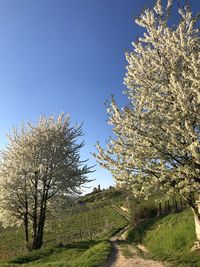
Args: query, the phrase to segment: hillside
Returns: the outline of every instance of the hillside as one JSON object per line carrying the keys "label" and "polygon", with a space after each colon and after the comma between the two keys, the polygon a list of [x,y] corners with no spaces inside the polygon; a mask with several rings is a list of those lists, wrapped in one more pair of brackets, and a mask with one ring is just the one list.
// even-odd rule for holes
{"label": "hillside", "polygon": [[[77,204],[59,215],[48,220],[45,230],[44,245],[42,249],[27,254],[24,245],[22,229],[17,230],[13,228],[0,229],[0,260],[0,266],[51,266],[76,267],[80,266],[91,267],[99,267],[109,257],[113,244],[108,241],[110,237],[128,224],[127,219],[118,212],[119,207],[128,205],[127,200],[128,193],[112,188],[107,190],[90,194],[80,198],[77,202]],[[138,243],[143,244],[149,252],[146,257],[151,258],[156,261],[168,262],[169,266],[190,267],[200,267],[200,255],[189,252],[195,241],[195,233],[193,217],[192,213],[183,206],[178,205],[185,210],[178,212],[174,209],[170,210],[171,214],[159,216],[148,218],[148,216],[154,216],[158,210],[158,205],[153,204],[152,200],[140,202],[133,200],[131,206],[133,211],[128,214],[131,218],[130,228],[127,237],[128,243],[124,240],[119,246],[128,262],[133,262],[140,258],[143,261],[141,257],[138,253],[133,253]],[[140,220],[134,220],[139,216]],[[145,262],[152,262],[146,259]]]}
{"label": "hillside", "polygon": [[[99,193],[97,199],[92,203],[89,201],[83,205],[78,204],[73,207],[64,214],[60,214],[60,216],[47,221],[47,224],[45,229],[44,244],[42,250],[37,251],[27,254],[24,245],[22,229],[7,228],[7,229],[0,228],[0,250],[1,252],[0,257],[2,266],[11,266],[20,265],[23,263],[27,263],[32,265],[45,266],[52,262],[52,266],[77,266],[81,263],[76,259],[80,259],[84,266],[97,266],[106,259],[111,249],[111,244],[107,241],[110,236],[120,229],[127,225],[128,221],[111,207],[107,200],[110,199],[110,192],[107,192],[108,199],[99,200]],[[98,257],[94,257],[96,249],[98,252]],[[66,265],[67,262],[72,265]],[[118,200],[116,196],[114,200]]]}
{"label": "hillside", "polygon": [[33,251],[23,256],[20,256],[12,260],[1,262],[0,266],[4,267],[7,266],[33,266],[38,267],[42,266],[69,267],[77,267],[81,266],[86,267],[97,267],[101,265],[109,255],[111,250],[111,244],[107,241],[93,241],[95,242],[89,241],[91,242],[81,242],[73,243],[69,245],[61,246],[56,246],[49,248],[43,248],[39,250]]}
{"label": "hillside", "polygon": [[170,263],[170,266],[177,267],[177,266],[184,267],[200,267],[200,254],[190,251],[196,239],[194,223],[192,212],[187,209],[182,212],[168,215],[163,217],[159,217],[141,222],[138,226],[133,229],[129,231],[128,238],[130,242],[138,243],[142,243],[149,250],[151,258],[158,260],[166,261]]}
{"label": "hillside", "polygon": [[79,199],[79,202],[84,202],[88,204],[98,203],[101,202],[101,203],[104,201],[109,203],[113,203],[117,204],[117,203],[121,204],[125,202],[126,198],[129,194],[126,190],[119,189],[117,188],[112,187],[108,189],[95,192],[94,192],[87,194]]}

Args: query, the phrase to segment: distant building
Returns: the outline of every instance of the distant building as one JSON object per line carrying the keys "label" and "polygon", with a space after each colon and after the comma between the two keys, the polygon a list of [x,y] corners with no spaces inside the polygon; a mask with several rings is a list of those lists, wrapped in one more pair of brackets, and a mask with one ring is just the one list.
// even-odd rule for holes
{"label": "distant building", "polygon": [[101,192],[101,189],[99,184],[98,187],[94,187],[93,189],[93,193],[96,193]]}

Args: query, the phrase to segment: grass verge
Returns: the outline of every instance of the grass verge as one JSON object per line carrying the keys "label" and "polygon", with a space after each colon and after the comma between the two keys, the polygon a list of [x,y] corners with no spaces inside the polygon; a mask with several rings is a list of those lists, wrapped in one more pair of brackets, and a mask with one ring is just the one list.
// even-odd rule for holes
{"label": "grass verge", "polygon": [[32,266],[37,267],[41,266],[45,267],[49,266],[62,267],[97,267],[102,265],[107,258],[111,252],[111,245],[109,241],[89,241],[87,242],[81,242],[68,245],[60,247],[44,248],[40,250],[37,250],[22,256],[16,258],[7,262],[2,263],[1,267],[10,266],[8,267],[17,266]]}
{"label": "grass verge", "polygon": [[152,257],[163,261],[168,261],[171,266],[178,267],[200,267],[200,254],[195,252],[191,253],[190,250],[193,245],[196,238],[195,232],[194,219],[191,210],[186,210],[179,213],[173,214],[160,218],[156,218],[145,221],[141,223],[136,227],[128,232],[128,240],[134,242],[139,243],[143,243],[150,252]]}

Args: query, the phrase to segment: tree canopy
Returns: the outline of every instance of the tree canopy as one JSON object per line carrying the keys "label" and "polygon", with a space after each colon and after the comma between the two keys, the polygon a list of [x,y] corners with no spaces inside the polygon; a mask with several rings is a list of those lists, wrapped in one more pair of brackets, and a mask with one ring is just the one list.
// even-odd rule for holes
{"label": "tree canopy", "polygon": [[10,225],[24,225],[26,241],[28,249],[35,249],[40,248],[42,244],[44,227],[47,211],[53,207],[52,202],[55,198],[58,207],[59,203],[68,197],[72,196],[80,191],[81,186],[90,181],[85,174],[91,172],[91,168],[87,166],[84,162],[80,160],[80,149],[84,146],[84,142],[78,143],[77,140],[82,134],[81,126],[70,126],[70,118],[62,114],[56,119],[53,117],[41,117],[37,124],[27,123],[22,125],[20,130],[14,129],[12,134],[9,137],[9,145],[2,151],[2,155],[0,167],[0,219],[5,226]]}
{"label": "tree canopy", "polygon": [[170,16],[173,5],[172,1],[168,0],[166,6],[159,0],[152,9],[146,9],[135,22],[144,28],[144,34],[139,40],[133,43],[133,51],[125,54],[128,62],[126,77],[124,81],[127,87],[126,93],[130,104],[120,109],[113,98],[108,107],[109,123],[112,127],[115,136],[107,142],[107,148],[97,145],[98,152],[95,156],[100,164],[111,171],[118,184],[132,190],[135,196],[141,196],[146,197],[159,191],[166,197],[176,193],[180,193],[195,210],[194,198],[200,191],[200,41],[198,23],[200,15],[193,16],[189,6],[178,9],[180,17],[179,22],[171,27]]}

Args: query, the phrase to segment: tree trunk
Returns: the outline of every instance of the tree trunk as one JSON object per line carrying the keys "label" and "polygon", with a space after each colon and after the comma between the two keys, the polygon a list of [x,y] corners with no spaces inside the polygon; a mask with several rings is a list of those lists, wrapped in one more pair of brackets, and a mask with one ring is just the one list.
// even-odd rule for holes
{"label": "tree trunk", "polygon": [[37,233],[34,239],[33,238],[32,249],[40,249],[42,247],[43,243],[44,226],[45,224],[46,214],[47,196],[47,191],[43,196],[42,200],[41,201],[40,211],[37,223]]}
{"label": "tree trunk", "polygon": [[167,214],[167,201],[165,201],[165,214]]}
{"label": "tree trunk", "polygon": [[45,215],[45,211],[42,209],[44,208],[42,208],[38,221],[37,229],[37,233],[35,235],[34,233],[31,249],[33,250],[40,249],[42,247],[43,241],[44,226],[46,217]]}
{"label": "tree trunk", "polygon": [[176,212],[176,208],[175,203],[174,196],[172,196],[173,208],[173,212]]}
{"label": "tree trunk", "polygon": [[200,194],[199,196],[199,200],[197,201],[195,201],[194,194],[190,194],[188,197],[184,197],[184,195],[181,195],[184,200],[185,200],[187,204],[191,209],[193,213],[194,217],[195,224],[195,228],[197,240],[195,243],[194,247],[191,249],[194,250],[200,249]]}
{"label": "tree trunk", "polygon": [[180,198],[180,205],[181,211],[183,208],[183,202],[181,196]]}
{"label": "tree trunk", "polygon": [[168,199],[167,204],[168,215],[170,212],[170,203]]}
{"label": "tree trunk", "polygon": [[[38,191],[38,182],[35,183],[35,199],[34,197],[35,203],[35,207],[34,214],[35,216],[33,222],[33,235],[32,248],[33,250],[38,249],[39,249],[42,247],[43,243],[44,227],[46,218],[46,210],[48,197],[49,185],[48,183],[47,185],[45,180],[43,187],[43,188],[40,205],[38,203],[38,195],[37,197]],[[35,173],[36,175],[36,179],[37,177],[37,173]]]}
{"label": "tree trunk", "polygon": [[38,249],[42,247],[43,241],[44,227],[46,215],[45,217],[45,210],[43,210],[42,215],[41,213],[40,218],[38,224],[38,230],[37,237],[36,248],[34,249]]}
{"label": "tree trunk", "polygon": [[195,227],[197,239],[200,243],[200,219],[198,215],[194,212],[193,207],[192,209],[194,216],[195,223]]}
{"label": "tree trunk", "polygon": [[176,212],[180,211],[179,210],[177,201],[176,196],[174,196],[174,200]]}
{"label": "tree trunk", "polygon": [[24,215],[24,227],[25,235],[26,247],[28,251],[30,251],[29,236],[28,221],[28,215],[26,212]]}
{"label": "tree trunk", "polygon": [[33,219],[33,245],[31,246],[35,247],[37,242],[36,243],[37,237],[38,221],[38,174],[39,173],[35,172],[35,179],[34,183],[35,181],[34,188],[34,202]]}
{"label": "tree trunk", "polygon": [[[29,221],[28,214],[29,210],[28,203],[27,191],[24,192],[26,192],[25,197],[25,205],[24,220],[24,225],[25,237],[26,247],[29,252],[30,250],[29,235]],[[27,190],[27,182],[25,178],[25,190]]]}
{"label": "tree trunk", "polygon": [[195,227],[197,239],[200,245],[200,194],[199,196],[199,200],[197,201],[196,202],[194,205],[190,205],[194,216],[195,223]]}
{"label": "tree trunk", "polygon": [[162,203],[160,201],[159,205],[159,209],[158,214],[160,217],[162,214]]}

